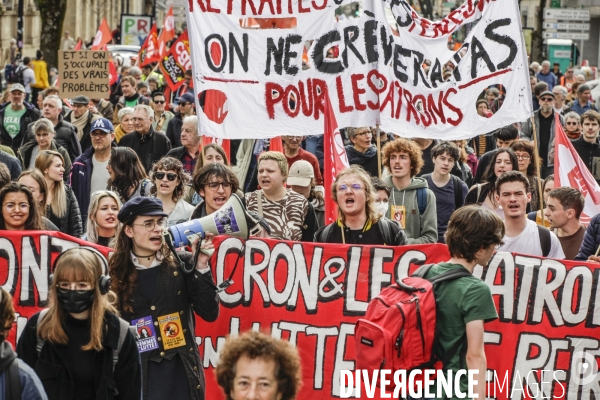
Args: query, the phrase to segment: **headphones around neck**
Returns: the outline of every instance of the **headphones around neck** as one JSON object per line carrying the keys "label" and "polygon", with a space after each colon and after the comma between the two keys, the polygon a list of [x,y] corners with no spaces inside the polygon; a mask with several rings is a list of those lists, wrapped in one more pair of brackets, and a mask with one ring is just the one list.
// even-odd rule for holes
{"label": "headphones around neck", "polygon": [[[98,279],[98,287],[102,295],[105,295],[110,291],[111,281],[110,275],[101,274]],[[100,257],[99,253],[96,252],[88,248],[82,247],[75,248],[69,249],[63,252],[58,256],[54,262],[53,267],[53,271],[54,271],[58,262],[62,256],[70,251],[77,249],[86,250],[98,257]],[[54,279],[54,275],[53,273],[48,276],[51,283]]]}

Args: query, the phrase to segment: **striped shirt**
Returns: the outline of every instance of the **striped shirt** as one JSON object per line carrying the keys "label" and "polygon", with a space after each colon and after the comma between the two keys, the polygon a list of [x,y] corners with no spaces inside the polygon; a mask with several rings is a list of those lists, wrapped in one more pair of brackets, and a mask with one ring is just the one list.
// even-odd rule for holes
{"label": "striped shirt", "polygon": [[[302,230],[304,222],[308,209],[308,202],[305,197],[288,189],[286,196],[282,199],[278,201],[272,201],[268,199],[261,190],[245,194],[247,209],[258,213],[267,221],[271,230],[270,237],[276,239],[298,241],[302,240]],[[258,192],[262,193],[262,214],[259,210],[257,199]]]}

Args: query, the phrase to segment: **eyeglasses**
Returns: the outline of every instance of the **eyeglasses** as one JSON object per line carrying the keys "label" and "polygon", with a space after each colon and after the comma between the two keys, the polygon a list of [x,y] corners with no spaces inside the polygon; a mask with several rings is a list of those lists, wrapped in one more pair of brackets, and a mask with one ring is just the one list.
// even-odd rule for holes
{"label": "eyeglasses", "polygon": [[184,102],[180,102],[179,105],[181,107],[183,107],[189,104],[192,104],[190,103]]}
{"label": "eyeglasses", "polygon": [[163,100],[164,101],[156,101],[155,99],[154,103],[157,104],[164,104],[167,102]]}
{"label": "eyeglasses", "polygon": [[70,290],[73,290],[77,292],[83,292],[87,291],[91,289],[91,285],[89,283],[85,282],[80,282],[74,283],[66,281],[60,281],[56,286],[60,292],[65,293]]}
{"label": "eyeglasses", "polygon": [[578,125],[578,122],[566,122],[566,125]]}
{"label": "eyeglasses", "polygon": [[39,138],[46,138],[50,136],[50,134],[49,133],[46,133],[42,134],[36,134],[35,136]]}
{"label": "eyeglasses", "polygon": [[107,132],[99,130],[94,130],[96,131],[93,131],[89,134],[93,137],[95,137],[99,136],[104,137],[110,134],[110,132]]}
{"label": "eyeglasses", "polygon": [[371,133],[371,131],[369,130],[366,131],[358,133],[356,133],[356,136],[363,136],[370,135]]}
{"label": "eyeglasses", "polygon": [[231,183],[227,182],[212,182],[206,184],[210,189],[214,191],[218,190],[219,186],[222,186],[224,190],[230,189],[231,187]]}
{"label": "eyeglasses", "polygon": [[545,97],[544,98],[540,98],[540,101],[549,102],[553,101],[554,99],[555,98]]}
{"label": "eyeglasses", "polygon": [[516,155],[517,159],[520,160],[529,160],[530,158],[530,156],[528,155]]}
{"label": "eyeglasses", "polygon": [[349,185],[343,184],[338,187],[338,191],[341,192],[346,192],[347,190],[351,190],[352,192],[359,191],[363,189],[363,186],[357,183],[354,183]]}
{"label": "eyeglasses", "polygon": [[6,203],[4,206],[4,207],[8,212],[12,212],[16,210],[17,208],[21,211],[26,212],[30,207],[31,206],[27,203],[22,203],[18,204],[12,203]]}
{"label": "eyeglasses", "polygon": [[164,228],[165,224],[165,218],[159,218],[158,220],[146,221],[145,223],[141,224],[131,224],[133,225],[144,226],[145,228],[148,232],[152,232],[155,228],[157,226],[160,228]]}
{"label": "eyeglasses", "polygon": [[166,178],[167,176],[168,181],[174,181],[178,176],[178,175],[174,173],[156,172],[154,175],[155,179],[162,180],[163,180],[166,174]]}

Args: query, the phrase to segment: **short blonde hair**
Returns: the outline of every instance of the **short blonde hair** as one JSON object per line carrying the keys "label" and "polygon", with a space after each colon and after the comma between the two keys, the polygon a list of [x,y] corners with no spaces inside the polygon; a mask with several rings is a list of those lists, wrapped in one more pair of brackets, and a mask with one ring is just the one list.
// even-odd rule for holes
{"label": "short blonde hair", "polygon": [[278,165],[283,176],[287,177],[288,173],[288,166],[287,159],[283,153],[275,151],[268,151],[263,153],[259,156],[258,163],[260,164],[261,161],[272,160],[276,161]]}

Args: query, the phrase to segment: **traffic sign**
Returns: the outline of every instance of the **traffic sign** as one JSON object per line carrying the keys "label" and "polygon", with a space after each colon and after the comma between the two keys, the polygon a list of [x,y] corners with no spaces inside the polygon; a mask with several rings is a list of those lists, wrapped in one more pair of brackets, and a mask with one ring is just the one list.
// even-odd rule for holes
{"label": "traffic sign", "polygon": [[586,33],[578,32],[543,32],[543,39],[561,39],[584,40],[589,40],[589,33],[585,32]]}
{"label": "traffic sign", "polygon": [[544,8],[544,20],[555,20],[578,21],[590,21],[590,14],[589,10],[577,9],[564,9],[548,8]]}
{"label": "traffic sign", "polygon": [[590,27],[590,23],[558,23],[544,22],[543,27],[544,25],[544,29],[557,30],[580,30],[589,31]]}

